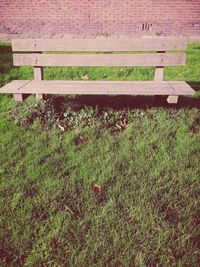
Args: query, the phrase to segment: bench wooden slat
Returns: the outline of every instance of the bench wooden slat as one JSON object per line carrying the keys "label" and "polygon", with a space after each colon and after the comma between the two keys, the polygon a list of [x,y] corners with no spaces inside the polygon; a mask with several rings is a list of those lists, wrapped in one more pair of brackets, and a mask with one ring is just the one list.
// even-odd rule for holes
{"label": "bench wooden slat", "polygon": [[157,54],[45,54],[34,53],[30,54],[13,54],[13,61],[15,66],[181,66],[185,65],[186,57],[185,53]]}
{"label": "bench wooden slat", "polygon": [[0,93],[36,94],[88,94],[97,95],[101,94],[110,95],[194,95],[194,91],[186,82],[182,81],[68,81],[44,80],[40,81],[34,80],[15,80],[6,85],[0,89]]}
{"label": "bench wooden slat", "polygon": [[173,88],[177,95],[195,95],[195,91],[191,88],[191,86],[184,81],[167,81],[169,85]]}
{"label": "bench wooden slat", "polygon": [[96,39],[12,39],[12,47],[13,51],[31,51],[35,52],[56,51],[159,51],[186,50],[187,46],[187,37],[179,37],[166,37],[128,38],[118,39],[114,38]]}

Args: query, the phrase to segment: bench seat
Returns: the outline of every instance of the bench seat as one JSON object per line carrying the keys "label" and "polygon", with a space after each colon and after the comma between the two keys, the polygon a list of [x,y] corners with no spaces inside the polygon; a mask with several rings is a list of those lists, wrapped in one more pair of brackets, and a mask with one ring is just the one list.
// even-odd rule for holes
{"label": "bench seat", "polygon": [[170,95],[174,96],[183,95],[194,95],[195,91],[184,81],[89,81],[47,80],[15,80],[0,88],[0,93],[25,94],[74,94],[97,95],[101,94],[110,95]]}

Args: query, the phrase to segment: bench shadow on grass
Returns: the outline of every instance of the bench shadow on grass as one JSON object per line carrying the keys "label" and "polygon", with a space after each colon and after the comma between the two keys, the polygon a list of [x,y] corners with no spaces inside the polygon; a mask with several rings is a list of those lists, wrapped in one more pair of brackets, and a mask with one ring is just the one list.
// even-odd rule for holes
{"label": "bench shadow on grass", "polygon": [[[74,99],[67,96],[56,96],[54,99],[56,108],[59,109],[62,105],[68,101],[75,105],[80,107],[89,106],[94,107],[98,106],[100,109],[107,108],[111,108],[115,110],[118,110],[126,108],[133,109],[143,109],[160,107],[169,109],[172,108],[180,109],[181,108],[200,108],[200,97],[195,96],[191,97],[181,96],[179,97],[178,104],[168,104],[165,96],[127,96],[123,95],[117,96],[95,95],[77,95]],[[200,91],[200,82],[187,82],[195,91]],[[47,98],[51,98],[51,96],[47,96]]]}

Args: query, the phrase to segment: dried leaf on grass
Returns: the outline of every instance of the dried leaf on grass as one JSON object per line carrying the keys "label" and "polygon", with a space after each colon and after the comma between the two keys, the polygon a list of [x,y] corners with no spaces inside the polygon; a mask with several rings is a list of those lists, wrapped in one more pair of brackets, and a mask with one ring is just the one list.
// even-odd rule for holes
{"label": "dried leaf on grass", "polygon": [[117,123],[114,125],[120,130],[122,130],[122,127]]}
{"label": "dried leaf on grass", "polygon": [[76,139],[75,141],[76,145],[82,145],[86,143],[86,138],[85,138],[81,135],[79,135]]}
{"label": "dried leaf on grass", "polygon": [[59,124],[58,125],[58,126],[64,133],[67,129],[67,124],[64,124],[63,126]]}
{"label": "dried leaf on grass", "polygon": [[58,126],[64,133],[65,129],[65,128],[59,124],[58,123]]}
{"label": "dried leaf on grass", "polygon": [[120,130],[126,129],[128,125],[128,120],[125,118],[122,119],[115,124],[116,127]]}
{"label": "dried leaf on grass", "polygon": [[87,74],[86,74],[81,77],[83,81],[84,80],[88,80],[89,78]]}
{"label": "dried leaf on grass", "polygon": [[102,188],[101,185],[99,185],[95,183],[94,182],[91,186],[92,189],[97,192],[100,192]]}

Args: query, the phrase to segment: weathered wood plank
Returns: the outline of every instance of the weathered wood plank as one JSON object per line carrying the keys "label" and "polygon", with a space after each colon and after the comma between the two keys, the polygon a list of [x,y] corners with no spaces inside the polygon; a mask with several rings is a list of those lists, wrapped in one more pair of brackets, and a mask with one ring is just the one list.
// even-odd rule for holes
{"label": "weathered wood plank", "polygon": [[[41,67],[34,67],[34,79],[37,80],[43,80],[43,68]],[[38,100],[42,100],[43,98],[43,94],[36,94],[36,99]]]}
{"label": "weathered wood plank", "polygon": [[191,86],[184,81],[166,81],[171,87],[172,89],[173,87],[174,93],[173,95],[187,95],[188,92],[190,96],[195,94],[195,92],[191,87]]}
{"label": "weathered wood plank", "polygon": [[124,81],[60,81],[50,80],[36,81],[38,80],[28,81],[18,80],[10,83],[6,85],[0,89],[0,93],[16,93],[37,94],[35,93],[44,94],[89,94],[96,95],[94,94],[117,95],[194,95],[194,90],[187,84],[183,81]]}
{"label": "weathered wood plank", "polygon": [[[155,80],[158,81],[162,81],[164,76],[164,67],[159,65],[160,66],[156,66],[155,73]],[[165,53],[165,51],[161,51],[159,52],[158,50],[158,53]]]}
{"label": "weathered wood plank", "polygon": [[13,54],[13,61],[15,66],[161,66],[181,66],[185,65],[186,57],[185,53],[167,54],[45,54],[34,53],[30,54]]}
{"label": "weathered wood plank", "polygon": [[187,37],[176,37],[169,37],[135,38],[126,38],[121,39],[115,38],[105,38],[104,40],[94,39],[32,39],[12,39],[12,47],[13,51],[31,51],[35,52],[54,51],[159,51],[186,50],[187,46]]}

